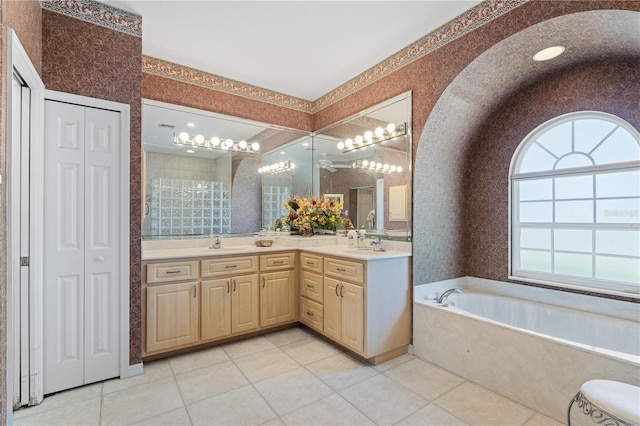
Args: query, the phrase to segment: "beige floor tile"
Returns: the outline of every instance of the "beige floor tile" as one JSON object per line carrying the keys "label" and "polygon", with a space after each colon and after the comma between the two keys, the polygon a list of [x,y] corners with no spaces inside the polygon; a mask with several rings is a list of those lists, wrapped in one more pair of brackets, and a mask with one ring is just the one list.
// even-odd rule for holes
{"label": "beige floor tile", "polygon": [[103,383],[103,393],[106,394],[132,387],[151,383],[173,375],[168,360],[164,359],[162,360],[154,361],[144,364],[144,373],[140,375],[124,379],[115,379],[107,381]]}
{"label": "beige floor tile", "polygon": [[275,376],[257,383],[254,386],[269,404],[279,415],[283,415],[295,410],[308,404],[319,400],[333,393],[331,389],[321,381],[303,368],[297,368],[297,369]]}
{"label": "beige floor tile", "polygon": [[280,348],[302,365],[306,365],[324,359],[342,352],[333,345],[318,338],[316,339],[309,339],[291,343],[283,346]]}
{"label": "beige floor tile", "polygon": [[418,410],[427,404],[425,400],[416,394],[383,375],[378,375],[373,377],[348,388],[340,392],[343,397],[375,422],[379,424],[393,424],[405,418]]}
{"label": "beige floor tile", "polygon": [[248,385],[238,389],[210,398],[195,403],[188,406],[188,410],[192,421],[194,425],[252,425],[261,424],[276,418],[276,414],[256,391],[252,386]]}
{"label": "beige floor tile", "polygon": [[276,417],[266,422],[261,424],[261,426],[281,426],[285,424],[279,417]]}
{"label": "beige floor tile", "polygon": [[313,363],[306,366],[306,368],[336,391],[341,390],[360,382],[379,373],[373,368],[343,353],[340,353]]}
{"label": "beige floor tile", "polygon": [[323,399],[310,404],[282,417],[286,425],[317,425],[321,426],[328,425],[372,425],[376,424],[338,394],[333,394]]}
{"label": "beige floor tile", "polygon": [[234,359],[253,354],[276,348],[276,346],[263,336],[261,336],[252,338],[231,343],[222,346],[224,350],[231,359]]}
{"label": "beige floor tile", "polygon": [[464,382],[464,379],[436,366],[416,358],[386,371],[384,375],[408,388],[415,393],[430,401],[444,394]]}
{"label": "beige floor tile", "polygon": [[137,386],[110,393],[103,396],[102,413],[102,425],[120,425],[133,423],[175,410],[183,406],[183,403],[175,381],[173,377],[169,377],[143,386]]}
{"label": "beige floor tile", "polygon": [[295,342],[312,338],[313,334],[304,327],[299,326],[299,327],[290,328],[288,329],[268,334],[265,337],[275,345],[279,347]]}
{"label": "beige floor tile", "polygon": [[248,378],[250,382],[254,383],[299,367],[300,365],[279,348],[277,348],[236,359],[234,362],[238,367]]}
{"label": "beige floor tile", "polygon": [[534,416],[525,423],[525,426],[561,426],[564,424],[556,421],[550,418],[538,413],[537,412]]}
{"label": "beige floor tile", "polygon": [[101,396],[103,386],[102,382],[90,385],[84,386],[64,391],[48,396],[43,399],[42,403],[36,406],[29,407],[18,410],[13,413],[14,419],[19,419],[26,416],[30,416],[56,409],[57,408],[66,406],[78,402],[90,400]]}
{"label": "beige floor tile", "polygon": [[228,361],[177,375],[175,378],[185,403],[190,404],[197,401],[215,396],[238,388],[249,383],[244,376],[232,361]]}
{"label": "beige floor tile", "polygon": [[224,362],[229,360],[228,356],[221,346],[215,346],[215,347],[204,349],[190,353],[176,356],[170,358],[169,362],[173,372],[175,375],[218,363]]}
{"label": "beige floor tile", "polygon": [[399,422],[397,425],[410,426],[462,426],[467,424],[434,404],[430,404],[413,414]]}
{"label": "beige floor tile", "polygon": [[137,423],[133,423],[136,425],[143,426],[190,426],[191,422],[185,408],[181,406],[181,408],[149,418]]}
{"label": "beige floor tile", "polygon": [[62,425],[66,426],[71,425],[98,425],[100,421],[100,415],[101,397],[93,397],[95,398],[74,402],[68,401],[68,403],[54,408],[50,407],[45,410],[41,410],[34,414],[21,417],[14,416],[13,423],[16,426],[29,425],[40,425],[55,426]]}
{"label": "beige floor tile", "polygon": [[470,382],[465,382],[434,401],[437,405],[457,417],[468,423],[478,425],[522,425],[535,413],[531,410],[498,394]]}
{"label": "beige floor tile", "polygon": [[408,354],[404,354],[383,363],[374,366],[375,369],[381,372],[387,371],[387,370],[409,361],[417,358],[413,356]]}

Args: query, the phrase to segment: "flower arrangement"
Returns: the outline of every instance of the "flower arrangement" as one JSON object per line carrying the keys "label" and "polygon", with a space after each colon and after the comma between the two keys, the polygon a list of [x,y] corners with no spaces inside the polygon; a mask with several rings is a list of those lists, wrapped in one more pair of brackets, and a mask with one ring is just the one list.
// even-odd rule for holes
{"label": "flower arrangement", "polygon": [[325,200],[322,196],[317,200],[314,196],[310,199],[297,196],[293,197],[288,197],[288,200],[281,203],[286,210],[288,214],[282,218],[282,225],[288,225],[291,230],[299,230],[303,224],[308,222],[314,229],[326,229],[335,230],[344,223],[340,212],[343,207],[343,202],[331,199]]}

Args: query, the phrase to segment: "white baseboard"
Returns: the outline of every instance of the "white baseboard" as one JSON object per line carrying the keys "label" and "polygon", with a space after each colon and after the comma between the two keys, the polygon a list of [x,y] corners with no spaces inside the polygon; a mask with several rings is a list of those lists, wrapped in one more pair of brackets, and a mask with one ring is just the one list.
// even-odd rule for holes
{"label": "white baseboard", "polygon": [[124,367],[121,371],[121,375],[120,378],[126,378],[135,376],[140,375],[144,373],[144,369],[142,361],[141,363]]}

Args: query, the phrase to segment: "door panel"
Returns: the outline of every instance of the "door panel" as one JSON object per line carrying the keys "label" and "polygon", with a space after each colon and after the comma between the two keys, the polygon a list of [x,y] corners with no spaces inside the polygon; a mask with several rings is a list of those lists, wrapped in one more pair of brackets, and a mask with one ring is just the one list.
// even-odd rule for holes
{"label": "door panel", "polygon": [[342,343],[359,352],[363,352],[364,348],[364,294],[363,287],[348,283],[342,283],[343,287],[342,296]]}
{"label": "door panel", "polygon": [[82,142],[84,138],[84,107],[54,102],[45,102],[45,134],[47,138],[45,145],[44,226],[44,336],[43,352],[44,356],[44,394],[84,384],[83,342],[84,338],[84,295],[82,285],[84,277],[84,187],[84,156]]}
{"label": "door panel", "polygon": [[260,325],[264,327],[284,323],[295,320],[295,280],[293,271],[283,271],[279,272],[267,273],[261,275],[262,284],[260,292],[260,318]]}
{"label": "door panel", "polygon": [[258,299],[259,295],[258,277],[256,274],[253,275],[232,277],[233,290],[232,295],[232,331],[233,333],[251,330],[258,328],[259,314],[259,303]]}
{"label": "door panel", "polygon": [[231,334],[231,278],[202,281],[201,286],[201,318],[202,340],[208,340],[224,336]]}
{"label": "door panel", "polygon": [[[120,267],[119,256],[119,153],[119,113],[91,108],[86,108],[85,113],[86,138],[85,147],[85,191],[84,216],[85,228],[84,232],[85,246],[85,319],[87,326],[85,330],[85,384],[114,377],[119,375],[119,292],[120,284],[117,278]],[[97,342],[101,342],[98,350]],[[93,296],[100,297],[99,301]]]}
{"label": "door panel", "polygon": [[148,352],[187,345],[198,342],[199,336],[199,306],[195,291],[198,285],[197,281],[184,283],[160,285],[147,287],[147,333],[146,337],[147,343],[146,348]]}
{"label": "door panel", "polygon": [[342,305],[339,293],[341,282],[337,280],[328,277],[324,277],[324,331],[325,335],[338,341],[341,339],[341,317]]}

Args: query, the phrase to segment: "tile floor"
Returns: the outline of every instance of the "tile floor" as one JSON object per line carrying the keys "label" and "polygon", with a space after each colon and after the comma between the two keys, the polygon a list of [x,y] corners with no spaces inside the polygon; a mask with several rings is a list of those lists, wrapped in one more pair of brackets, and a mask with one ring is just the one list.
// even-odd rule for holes
{"label": "tile floor", "polygon": [[41,405],[14,412],[14,425],[277,425],[476,425],[561,425],[556,422],[521,405],[417,358],[405,355],[375,367],[364,364],[302,327],[298,327],[145,364],[145,374],[123,380],[115,379],[59,393],[46,398]]}

